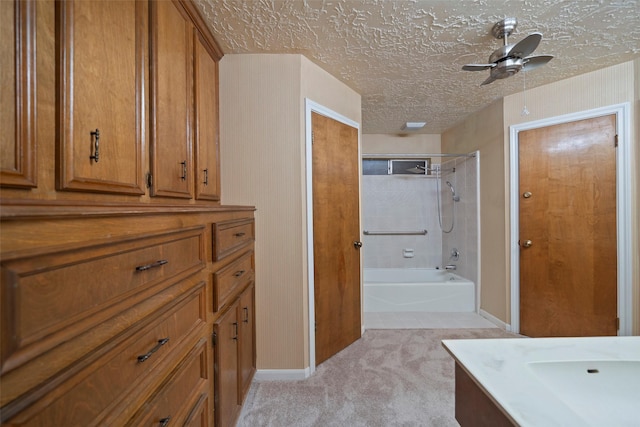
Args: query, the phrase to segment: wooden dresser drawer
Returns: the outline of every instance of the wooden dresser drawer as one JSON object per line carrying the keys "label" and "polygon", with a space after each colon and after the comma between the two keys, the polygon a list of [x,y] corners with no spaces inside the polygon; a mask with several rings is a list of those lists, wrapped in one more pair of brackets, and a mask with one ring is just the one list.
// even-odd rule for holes
{"label": "wooden dresser drawer", "polygon": [[122,311],[160,291],[171,283],[204,268],[204,226],[199,226],[151,235],[128,237],[109,242],[102,242],[87,246],[66,247],[43,253],[4,258],[2,262],[2,305],[8,330],[2,337],[2,374],[10,371],[48,350],[98,325]]}
{"label": "wooden dresser drawer", "polygon": [[230,298],[254,277],[254,251],[249,251],[227,266],[213,274],[214,292],[214,310],[218,311],[230,302]]}
{"label": "wooden dresser drawer", "polygon": [[207,361],[207,340],[202,338],[167,379],[163,387],[143,406],[141,410],[127,425],[140,426],[184,425],[188,423],[194,425],[201,425],[202,417],[206,419],[207,411],[201,407],[208,407],[209,383],[209,369]]}
{"label": "wooden dresser drawer", "polygon": [[213,246],[214,261],[218,261],[232,253],[254,242],[255,238],[255,224],[253,219],[238,220],[219,222],[213,224]]}
{"label": "wooden dresser drawer", "polygon": [[33,426],[112,425],[121,412],[118,408],[131,405],[143,398],[143,390],[155,385],[150,380],[157,377],[149,374],[153,372],[170,371],[176,363],[172,361],[179,356],[180,349],[185,343],[203,335],[206,330],[206,310],[205,283],[201,282],[193,291],[180,297],[178,302],[162,313],[153,317],[145,328],[120,343],[103,356],[51,390],[47,395],[8,422],[7,425]]}

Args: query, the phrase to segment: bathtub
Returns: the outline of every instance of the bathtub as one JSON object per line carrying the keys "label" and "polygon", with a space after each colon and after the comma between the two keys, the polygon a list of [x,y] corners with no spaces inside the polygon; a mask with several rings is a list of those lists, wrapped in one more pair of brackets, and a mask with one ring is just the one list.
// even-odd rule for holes
{"label": "bathtub", "polygon": [[437,269],[364,268],[364,278],[363,303],[365,312],[475,312],[475,286],[473,282],[445,270]]}
{"label": "bathtub", "polygon": [[[476,403],[478,392],[486,395],[485,413],[498,417],[503,413],[513,425],[526,426],[564,427],[571,426],[639,426],[640,416],[640,336],[619,337],[478,339],[474,340],[443,340],[442,344],[456,362],[456,384],[470,381],[477,389],[456,386],[456,415],[467,416],[464,410],[470,398]],[[469,424],[474,425],[481,408],[475,407]],[[492,405],[500,412],[495,412],[486,407]],[[465,422],[458,419],[463,427]]]}

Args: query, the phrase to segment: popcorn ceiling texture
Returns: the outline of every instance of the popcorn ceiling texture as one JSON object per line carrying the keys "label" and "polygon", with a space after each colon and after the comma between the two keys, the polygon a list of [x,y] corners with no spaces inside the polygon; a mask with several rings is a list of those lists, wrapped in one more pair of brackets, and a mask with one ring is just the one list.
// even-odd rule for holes
{"label": "popcorn ceiling texture", "polygon": [[465,63],[487,63],[490,54],[503,43],[489,34],[492,26],[504,17],[513,16],[518,19],[518,27],[508,42],[515,43],[534,31],[542,32],[544,38],[534,53],[555,55],[551,62],[526,74],[526,87],[535,87],[640,57],[640,0],[450,0],[195,0],[225,54],[260,53],[301,53],[362,95],[363,133],[398,133],[405,121],[428,121],[421,133],[440,133],[495,100],[523,90],[523,73],[480,87],[490,71],[468,72],[460,70]]}

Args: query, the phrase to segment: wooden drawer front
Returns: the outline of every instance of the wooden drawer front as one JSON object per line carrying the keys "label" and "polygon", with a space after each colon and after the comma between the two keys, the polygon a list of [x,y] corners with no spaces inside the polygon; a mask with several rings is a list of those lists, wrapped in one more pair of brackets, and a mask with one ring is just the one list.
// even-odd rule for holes
{"label": "wooden drawer front", "polygon": [[[155,376],[149,375],[152,370],[170,369],[172,355],[192,334],[201,334],[206,326],[206,303],[204,294],[205,286],[203,281],[196,290],[186,297],[182,298],[179,303],[154,320],[144,329],[124,341],[104,356],[55,389],[42,399],[12,419],[8,425],[35,426],[108,425],[111,417],[117,416],[119,402],[126,406],[135,403],[141,392]],[[164,345],[159,342],[168,338]]]}
{"label": "wooden drawer front", "polygon": [[[141,412],[136,415],[129,425],[135,426],[184,425],[184,422],[198,411],[200,405],[207,404],[207,399],[209,387],[208,376],[207,349],[207,339],[201,339],[175,370],[167,379],[164,385],[154,397],[143,408]],[[203,403],[203,394],[205,398]]]}
{"label": "wooden drawer front", "polygon": [[227,221],[213,224],[213,230],[214,260],[217,261],[240,249],[245,246],[254,242],[255,238],[255,224],[253,219],[245,219],[241,220]]}
{"label": "wooden drawer front", "polygon": [[[29,360],[44,351],[100,323],[139,301],[161,290],[153,288],[160,284],[166,286],[168,279],[179,279],[204,268],[204,227],[194,228],[134,239],[130,237],[117,242],[62,250],[42,255],[16,259],[2,263],[3,291],[7,297],[2,308],[9,316],[6,323],[11,329],[10,334],[3,334],[3,373]],[[14,360],[9,360],[11,355],[24,350],[23,354],[15,355]],[[38,344],[30,350],[25,348],[34,343]]]}
{"label": "wooden drawer front", "polygon": [[228,266],[214,273],[214,310],[218,311],[223,307],[229,303],[229,298],[233,296],[240,288],[253,278],[254,268],[254,262],[253,251],[249,251]]}

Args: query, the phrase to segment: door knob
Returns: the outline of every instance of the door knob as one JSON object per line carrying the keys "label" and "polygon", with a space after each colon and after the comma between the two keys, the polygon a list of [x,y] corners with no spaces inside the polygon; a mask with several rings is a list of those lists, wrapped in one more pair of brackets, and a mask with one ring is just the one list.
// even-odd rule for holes
{"label": "door knob", "polygon": [[362,242],[358,241],[354,241],[353,244],[356,249],[358,249],[362,247]]}
{"label": "door knob", "polygon": [[528,248],[532,246],[532,241],[530,240],[525,240],[521,245],[526,248]]}

